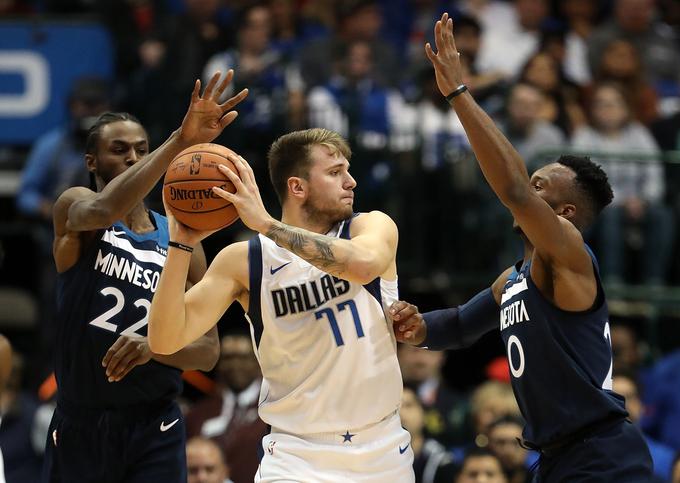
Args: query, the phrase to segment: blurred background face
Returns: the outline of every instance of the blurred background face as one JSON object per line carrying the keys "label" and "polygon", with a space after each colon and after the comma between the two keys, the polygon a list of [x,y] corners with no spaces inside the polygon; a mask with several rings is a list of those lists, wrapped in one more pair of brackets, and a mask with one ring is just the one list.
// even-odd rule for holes
{"label": "blurred background face", "polygon": [[641,32],[647,30],[651,23],[653,11],[653,0],[617,0],[615,6],[615,16],[620,26],[625,30],[631,32]]}
{"label": "blurred background face", "polygon": [[524,81],[536,86],[545,92],[549,92],[555,90],[559,85],[559,78],[558,67],[553,57],[546,53],[540,53],[532,58],[525,72]]}
{"label": "blurred background face", "polygon": [[473,59],[475,58],[479,50],[481,41],[479,32],[473,27],[468,25],[455,29],[455,38],[456,46],[461,55],[466,55]]}
{"label": "blurred background face", "polygon": [[212,19],[216,13],[219,7],[220,1],[218,0],[184,0],[187,12],[191,16],[197,19],[204,20]]}
{"label": "blurred background face", "polygon": [[602,67],[602,71],[606,76],[623,79],[636,76],[640,67],[640,61],[638,53],[634,46],[630,42],[623,40],[615,40],[607,45],[603,53],[601,63]]}
{"label": "blurred background face", "polygon": [[373,4],[369,4],[359,8],[344,20],[344,26],[350,40],[356,39],[359,40],[372,40],[377,37],[382,25],[382,15],[378,6]]}
{"label": "blurred background face", "polygon": [[508,105],[508,112],[511,124],[514,129],[525,130],[535,123],[538,118],[542,103],[542,94],[536,89],[527,85],[517,85],[512,91]]}
{"label": "blurred background face", "polygon": [[401,344],[398,356],[403,378],[406,382],[419,384],[429,379],[438,377],[444,360],[444,356],[442,352],[430,351],[418,348],[405,344]]}
{"label": "blurred background face", "polygon": [[524,466],[527,454],[527,450],[521,447],[518,441],[522,436],[522,426],[509,422],[495,425],[489,432],[489,448],[499,459],[503,468],[507,471],[513,471]]}
{"label": "blurred background face", "polygon": [[373,67],[372,56],[372,52],[369,44],[364,42],[357,42],[352,44],[349,48],[346,60],[346,73],[347,77],[354,81],[358,81],[366,78],[370,76]]}
{"label": "blurred background face", "polygon": [[611,338],[613,357],[613,369],[615,373],[621,371],[637,369],[641,357],[637,337],[633,330],[629,327],[618,325],[611,326]]}
{"label": "blurred background face", "polygon": [[223,483],[229,474],[219,449],[214,443],[198,439],[189,441],[186,447],[188,476],[187,483]]}
{"label": "blurred background face", "polygon": [[414,391],[409,388],[404,388],[402,395],[400,410],[400,416],[402,425],[411,435],[420,435],[424,426],[424,411]]}
{"label": "blurred background face", "polygon": [[586,20],[590,21],[594,19],[596,12],[596,3],[591,0],[563,0],[561,6],[562,10],[567,18],[571,20]]}
{"label": "blurred background face", "polygon": [[249,338],[244,336],[224,336],[221,341],[221,353],[217,368],[218,376],[221,383],[230,388],[235,392],[240,392],[248,387],[260,374],[260,370],[254,354],[251,342]]}
{"label": "blurred background face", "polygon": [[603,86],[596,90],[593,98],[592,109],[592,113],[593,123],[596,128],[603,131],[616,131],[623,127],[629,119],[629,112],[628,107],[623,96],[617,89],[607,86]]}
{"label": "blurred background face", "polygon": [[515,0],[515,4],[520,24],[527,30],[538,30],[548,13],[548,5],[547,0]]}
{"label": "blurred background face", "polygon": [[507,481],[498,459],[492,456],[475,456],[467,459],[462,469],[460,474],[456,480],[456,483],[506,483]]}
{"label": "blurred background face", "polygon": [[637,423],[642,415],[643,408],[636,385],[631,379],[625,376],[613,376],[613,390],[625,398],[625,405],[630,415],[631,422]]}
{"label": "blurred background face", "polygon": [[269,10],[265,7],[254,7],[247,13],[246,22],[241,28],[240,35],[240,45],[243,50],[255,52],[260,52],[265,51],[269,43],[271,31],[271,16]]}

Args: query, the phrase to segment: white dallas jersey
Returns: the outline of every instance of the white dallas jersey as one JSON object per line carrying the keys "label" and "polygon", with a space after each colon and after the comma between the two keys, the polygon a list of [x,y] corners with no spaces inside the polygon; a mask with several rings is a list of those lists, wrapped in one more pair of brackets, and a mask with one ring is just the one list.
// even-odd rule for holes
{"label": "white dallas jersey", "polygon": [[[378,278],[364,286],[331,276],[265,237],[260,235],[249,241],[250,297],[248,315],[255,350],[263,375],[259,406],[260,418],[274,428],[296,434],[343,431],[376,423],[397,410],[401,400],[402,382],[392,325],[386,314],[388,306],[398,298],[397,281],[389,281]],[[328,235],[349,239],[350,218],[338,224]]]}

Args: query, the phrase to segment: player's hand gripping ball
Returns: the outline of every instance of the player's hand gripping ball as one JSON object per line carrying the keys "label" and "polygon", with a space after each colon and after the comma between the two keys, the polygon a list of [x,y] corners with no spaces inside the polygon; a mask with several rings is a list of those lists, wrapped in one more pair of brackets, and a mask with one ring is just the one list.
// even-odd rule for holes
{"label": "player's hand gripping ball", "polygon": [[208,231],[225,227],[235,222],[239,216],[234,206],[230,202],[213,193],[212,187],[216,186],[230,192],[235,192],[235,187],[218,168],[218,164],[223,164],[236,173],[237,171],[233,164],[228,158],[229,154],[236,155],[233,151],[221,145],[210,143],[205,143],[192,146],[184,150],[175,157],[166,171],[163,190],[165,199],[175,218],[184,225],[199,231]]}

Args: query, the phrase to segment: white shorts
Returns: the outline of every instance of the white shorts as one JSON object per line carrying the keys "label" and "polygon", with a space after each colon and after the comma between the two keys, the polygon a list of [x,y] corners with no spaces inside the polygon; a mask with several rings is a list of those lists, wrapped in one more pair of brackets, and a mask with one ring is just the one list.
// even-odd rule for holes
{"label": "white shorts", "polygon": [[290,482],[303,483],[342,483],[355,482],[388,483],[411,483],[415,481],[412,465],[414,457],[410,444],[410,434],[402,427],[398,413],[394,413],[380,422],[363,428],[341,432],[306,435],[295,435],[272,428],[272,432],[262,439],[264,455],[254,479],[256,483]]}

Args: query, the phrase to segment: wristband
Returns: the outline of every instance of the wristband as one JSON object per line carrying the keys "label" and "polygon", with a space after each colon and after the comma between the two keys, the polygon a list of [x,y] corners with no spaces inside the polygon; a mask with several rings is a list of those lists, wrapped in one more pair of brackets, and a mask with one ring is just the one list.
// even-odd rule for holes
{"label": "wristband", "polygon": [[446,96],[445,97],[448,103],[452,103],[450,102],[457,96],[463,93],[468,90],[468,87],[464,84],[459,85],[456,89]]}
{"label": "wristband", "polygon": [[178,248],[185,251],[190,253],[194,251],[193,247],[188,246],[177,242],[172,241],[168,241],[168,246]]}

